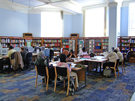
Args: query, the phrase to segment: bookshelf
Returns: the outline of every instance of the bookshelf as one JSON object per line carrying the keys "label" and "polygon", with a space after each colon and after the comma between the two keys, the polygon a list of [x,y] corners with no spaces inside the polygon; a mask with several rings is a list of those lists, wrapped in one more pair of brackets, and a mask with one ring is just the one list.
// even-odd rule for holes
{"label": "bookshelf", "polygon": [[102,40],[102,50],[104,53],[107,49],[108,51],[109,42],[109,38],[107,37],[103,37]]}
{"label": "bookshelf", "polygon": [[88,38],[85,38],[85,46],[86,50],[88,53],[89,55],[91,50],[92,51],[95,52],[95,43],[94,38],[90,37],[91,38],[86,37]]}
{"label": "bookshelf", "polygon": [[102,38],[94,38],[95,48],[94,46],[95,53],[102,53]]}
{"label": "bookshelf", "polygon": [[76,40],[69,40],[69,52],[72,48],[73,51],[75,51],[76,45]]}
{"label": "bookshelf", "polygon": [[79,53],[82,49],[84,46],[84,38],[78,38],[77,41],[77,54],[79,54]]}
{"label": "bookshelf", "polygon": [[130,47],[130,37],[121,37],[121,51],[123,54],[125,58],[127,52],[129,51]]}
{"label": "bookshelf", "polygon": [[10,40],[12,42],[10,42],[13,47],[20,47],[25,46],[25,41],[23,37],[11,37]]}
{"label": "bookshelf", "polygon": [[130,40],[130,49],[131,53],[130,54],[131,58],[135,63],[135,57],[134,59],[135,55],[135,37],[131,37]]}
{"label": "bookshelf", "polygon": [[33,47],[38,46],[42,46],[42,39],[39,37],[33,37],[32,44],[32,46],[35,46]]}
{"label": "bookshelf", "polygon": [[45,48],[50,48],[54,50],[56,52],[60,52],[61,46],[61,38],[43,38],[42,41],[43,39],[42,43],[43,41],[43,46],[45,46]]}
{"label": "bookshelf", "polygon": [[10,37],[1,37],[0,41],[1,39],[1,44],[3,48],[8,48],[10,44]]}
{"label": "bookshelf", "polygon": [[64,50],[68,50],[69,52],[69,39],[71,38],[62,38],[62,48],[63,46]]}

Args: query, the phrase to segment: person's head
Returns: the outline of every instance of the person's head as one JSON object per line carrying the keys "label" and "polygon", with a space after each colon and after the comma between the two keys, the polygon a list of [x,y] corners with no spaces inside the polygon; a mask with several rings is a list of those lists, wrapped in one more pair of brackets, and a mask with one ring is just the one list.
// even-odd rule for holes
{"label": "person's head", "polygon": [[66,62],[66,55],[64,54],[60,54],[60,62]]}
{"label": "person's head", "polygon": [[43,53],[42,51],[38,53],[37,58],[37,59],[44,58],[45,55],[44,52]]}
{"label": "person's head", "polygon": [[11,44],[9,47],[9,51],[10,50],[14,48]]}
{"label": "person's head", "polygon": [[86,50],[85,46],[84,48],[83,46],[82,51],[85,52]]}
{"label": "person's head", "polygon": [[117,53],[117,52],[116,48],[113,52]]}
{"label": "person's head", "polygon": [[72,49],[70,50],[70,54],[73,54],[74,53]]}
{"label": "person's head", "polygon": [[120,51],[118,46],[115,50],[117,50],[118,53]]}
{"label": "person's head", "polygon": [[21,50],[24,51],[24,47],[21,47]]}

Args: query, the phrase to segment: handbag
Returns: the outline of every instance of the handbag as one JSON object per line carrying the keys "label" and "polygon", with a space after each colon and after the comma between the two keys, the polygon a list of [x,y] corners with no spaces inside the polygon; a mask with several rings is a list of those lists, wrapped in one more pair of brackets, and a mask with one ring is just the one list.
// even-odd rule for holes
{"label": "handbag", "polygon": [[111,69],[109,68],[103,70],[103,75],[106,76],[111,76]]}

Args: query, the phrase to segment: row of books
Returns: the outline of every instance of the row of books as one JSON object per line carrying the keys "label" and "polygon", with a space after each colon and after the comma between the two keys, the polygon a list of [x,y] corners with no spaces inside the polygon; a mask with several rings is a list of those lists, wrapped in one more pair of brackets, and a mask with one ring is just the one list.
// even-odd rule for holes
{"label": "row of books", "polygon": [[1,39],[1,42],[4,43],[10,43],[10,39]]}

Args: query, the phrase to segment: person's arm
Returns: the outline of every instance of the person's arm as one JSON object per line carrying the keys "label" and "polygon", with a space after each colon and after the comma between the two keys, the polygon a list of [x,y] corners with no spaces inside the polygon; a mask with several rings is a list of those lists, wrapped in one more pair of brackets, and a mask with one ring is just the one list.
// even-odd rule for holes
{"label": "person's arm", "polygon": [[74,57],[75,59],[76,57],[75,53],[74,55],[73,53]]}

